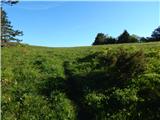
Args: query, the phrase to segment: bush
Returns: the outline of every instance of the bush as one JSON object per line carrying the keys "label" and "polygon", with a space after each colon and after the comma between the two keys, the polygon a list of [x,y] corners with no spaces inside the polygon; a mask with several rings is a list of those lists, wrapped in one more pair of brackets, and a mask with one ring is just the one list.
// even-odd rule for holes
{"label": "bush", "polygon": [[[81,116],[84,116],[83,119],[87,118],[88,119],[95,119],[112,118],[114,115],[119,116],[119,115],[123,118],[128,118],[131,117],[124,114],[132,114],[132,108],[135,108],[138,100],[137,93],[137,88],[135,88],[132,85],[131,88],[127,88],[132,84],[132,79],[137,79],[145,70],[146,66],[145,57],[143,51],[136,51],[134,52],[126,51],[126,49],[119,49],[114,52],[109,50],[95,53],[73,62],[66,62],[64,66],[68,80],[68,84],[69,94],[70,98],[77,104],[80,111]],[[129,110],[128,112],[124,111],[120,109]]]}

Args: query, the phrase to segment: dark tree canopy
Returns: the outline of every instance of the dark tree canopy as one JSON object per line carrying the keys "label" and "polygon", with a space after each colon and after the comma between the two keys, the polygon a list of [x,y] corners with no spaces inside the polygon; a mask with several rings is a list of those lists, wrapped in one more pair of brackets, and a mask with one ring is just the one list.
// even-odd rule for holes
{"label": "dark tree canopy", "polygon": [[126,31],[128,30],[124,30],[124,31],[118,38],[117,44],[118,43],[128,43],[130,40],[130,36],[128,32]]}
{"label": "dark tree canopy", "polygon": [[19,2],[19,0],[1,0],[1,5],[3,3],[11,5],[13,5]]}
{"label": "dark tree canopy", "polygon": [[160,41],[160,26],[157,27],[159,28],[157,28],[152,32],[151,37],[145,37],[147,38],[143,37],[142,37],[140,41],[143,42],[149,42]]}
{"label": "dark tree canopy", "polygon": [[138,39],[134,36],[136,35],[131,35],[126,31],[128,30],[124,30],[124,31],[118,38],[117,43],[129,43],[138,42]]}
{"label": "dark tree canopy", "polygon": [[93,44],[94,45],[101,45],[108,44],[112,44],[116,43],[116,39],[111,37],[111,36],[106,35],[103,33],[98,33]]}
{"label": "dark tree canopy", "polygon": [[102,33],[98,33],[93,44],[91,45],[99,45],[112,44],[125,43],[129,43],[144,42],[149,42],[160,41],[160,26],[158,26],[152,33],[151,37],[140,37],[134,34],[130,35],[127,30],[123,30],[125,31],[120,35],[119,36],[118,38],[113,38],[112,36],[108,36],[107,34]]}
{"label": "dark tree canopy", "polygon": [[155,39],[160,40],[160,26],[154,30],[151,36],[154,40]]}
{"label": "dark tree canopy", "polygon": [[147,38],[143,37],[141,37],[140,40],[140,42],[147,42]]}
{"label": "dark tree canopy", "polygon": [[131,36],[130,37],[130,41],[128,42],[135,43],[133,42],[138,42],[140,41],[137,41],[141,39],[137,37],[139,36],[135,36],[133,35]]}
{"label": "dark tree canopy", "polygon": [[105,44],[106,36],[106,35],[102,33],[98,33],[93,44],[94,45],[101,45]]}
{"label": "dark tree canopy", "polygon": [[22,36],[23,34],[23,32],[18,30],[14,30],[12,25],[11,24],[11,23],[8,19],[7,14],[3,9],[1,6],[1,42],[5,42],[4,43],[12,41],[17,41],[18,42],[22,40],[17,39],[16,36]]}
{"label": "dark tree canopy", "polygon": [[110,36],[106,38],[106,40],[105,44],[112,44],[116,43],[116,39]]}

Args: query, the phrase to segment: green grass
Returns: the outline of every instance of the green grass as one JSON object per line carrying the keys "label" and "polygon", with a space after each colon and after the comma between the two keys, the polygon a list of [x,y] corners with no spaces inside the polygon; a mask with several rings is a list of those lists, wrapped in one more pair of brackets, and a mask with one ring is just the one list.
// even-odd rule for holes
{"label": "green grass", "polygon": [[[45,120],[51,120],[49,119],[58,120],[56,119],[64,120],[85,119],[79,115],[79,105],[86,105],[89,114],[93,112],[96,116],[91,115],[89,119],[103,120],[103,118],[117,120],[117,118],[122,119],[132,119],[124,114],[134,114],[131,112],[127,113],[123,111],[113,111],[116,113],[111,115],[107,111],[106,113],[105,109],[94,105],[99,104],[103,107],[100,103],[96,103],[102,99],[107,99],[107,95],[105,95],[102,91],[99,95],[98,91],[86,92],[87,95],[85,97],[86,102],[78,103],[82,101],[74,101],[71,96],[68,96],[68,86],[67,89],[64,81],[68,80],[67,76],[65,72],[64,64],[67,60],[71,64],[70,67],[75,67],[72,69],[76,70],[76,76],[81,74],[79,63],[75,62],[79,59],[98,52],[105,51],[110,51],[110,52],[118,50],[121,48],[130,53],[134,53],[136,51],[143,51],[145,56],[146,65],[145,72],[136,79],[144,79],[142,83],[151,87],[156,94],[155,96],[145,95],[150,99],[160,100],[160,46],[160,42],[155,42],[151,43],[145,43],[121,44],[111,45],[89,46],[83,47],[61,48],[57,48],[34,46],[25,45],[23,46],[17,46],[5,47],[0,50],[2,55],[1,59],[2,63],[1,69],[2,103],[2,119],[7,120],[19,119],[24,120],[33,119],[31,120],[36,120],[40,119]],[[137,94],[138,103],[137,101],[131,105],[133,111],[135,104],[140,104],[140,102],[149,100],[146,98],[142,99],[141,97],[138,97],[138,92],[139,88],[137,88],[132,91],[126,87],[125,89],[121,89],[117,88],[113,93],[120,96],[122,94],[126,95],[131,94]],[[157,101],[158,112],[151,116],[150,113],[155,112],[152,108],[148,111],[142,110],[136,114],[141,114],[138,119],[142,120],[145,119],[156,119],[160,118],[160,106]],[[144,112],[148,113],[149,117],[144,117]],[[147,81],[147,78],[154,82],[152,83]],[[126,100],[135,98],[122,98]],[[96,109],[102,112],[96,112],[95,108]],[[136,85],[141,83],[131,83]],[[88,65],[85,62],[84,65]],[[108,114],[108,118],[106,117]]]}

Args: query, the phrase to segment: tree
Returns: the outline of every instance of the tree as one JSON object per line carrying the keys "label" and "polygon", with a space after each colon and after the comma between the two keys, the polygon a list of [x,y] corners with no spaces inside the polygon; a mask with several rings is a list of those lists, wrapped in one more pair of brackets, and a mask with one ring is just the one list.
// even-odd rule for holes
{"label": "tree", "polygon": [[[0,1],[1,7],[0,6],[1,16],[1,43],[6,43],[13,40],[13,41],[17,41],[18,42],[22,40],[20,40],[15,38],[16,36],[20,36],[23,35],[23,32],[18,30],[14,30],[12,25],[11,24],[11,23],[8,19],[7,14],[2,7],[3,4],[13,5],[18,3],[20,1],[18,0],[2,0]],[[1,44],[2,47],[4,44]]]}
{"label": "tree", "polygon": [[116,43],[116,39],[110,36],[108,36],[107,38],[106,36],[105,44],[112,44]]}
{"label": "tree", "polygon": [[124,31],[118,38],[117,44],[118,43],[129,43],[130,41],[130,36],[128,32],[126,31],[128,30],[124,30]]}
{"label": "tree", "polygon": [[1,5],[3,3],[11,5],[17,4],[19,1],[17,0],[1,0]]}
{"label": "tree", "polygon": [[140,42],[148,42],[148,38],[142,37],[140,38]]}
{"label": "tree", "polygon": [[12,25],[11,24],[11,23],[8,19],[7,14],[3,9],[1,6],[1,41],[2,43],[6,43],[12,41],[16,41],[18,42],[22,41],[14,37],[18,36],[22,36],[23,34],[23,32],[18,30],[14,30]]}
{"label": "tree", "polygon": [[104,33],[98,33],[93,44],[94,45],[101,45],[105,44],[106,36]]}
{"label": "tree", "polygon": [[155,40],[156,41],[160,41],[160,26],[154,30],[151,36],[151,38]]}
{"label": "tree", "polygon": [[129,39],[130,39],[129,42],[139,42],[140,41],[140,37],[136,35],[132,34],[134,35],[131,35]]}
{"label": "tree", "polygon": [[127,31],[128,30],[124,30],[124,31],[118,38],[117,44],[118,43],[129,43],[138,42],[138,38],[139,40],[138,36],[134,35],[130,35]]}

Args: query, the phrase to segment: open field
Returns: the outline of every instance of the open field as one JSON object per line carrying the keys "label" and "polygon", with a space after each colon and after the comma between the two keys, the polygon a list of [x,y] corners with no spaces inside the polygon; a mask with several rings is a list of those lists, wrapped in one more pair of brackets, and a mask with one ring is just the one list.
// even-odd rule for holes
{"label": "open field", "polygon": [[1,82],[2,90],[2,119],[7,120],[84,120],[156,120],[160,119],[160,42],[154,42],[152,43],[119,44],[113,45],[92,46],[84,47],[62,48],[53,48],[33,46],[16,46],[2,48],[2,58],[1,56],[2,65],[1,74],[2,78]]}

